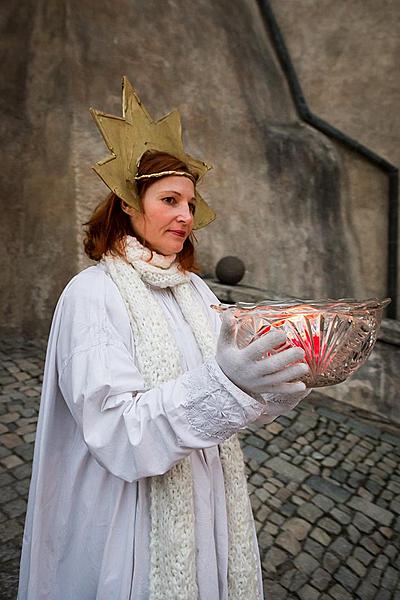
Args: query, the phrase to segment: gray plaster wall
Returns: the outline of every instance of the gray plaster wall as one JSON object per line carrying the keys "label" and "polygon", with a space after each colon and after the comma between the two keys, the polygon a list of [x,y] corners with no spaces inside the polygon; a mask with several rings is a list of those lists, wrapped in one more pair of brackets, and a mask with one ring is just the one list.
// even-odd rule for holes
{"label": "gray plaster wall", "polygon": [[269,0],[284,37],[310,109],[396,165],[400,165],[400,113],[399,109],[400,97],[399,67],[400,59],[400,13],[398,0],[334,0]]}
{"label": "gray plaster wall", "polygon": [[[90,166],[107,152],[87,110],[90,105],[120,116],[120,77],[126,73],[154,118],[159,118],[175,106],[181,110],[187,151],[215,166],[200,188],[218,213],[217,221],[198,234],[200,259],[205,273],[212,273],[218,258],[233,253],[245,260],[247,271],[245,282],[295,296],[320,296],[385,295],[385,278],[382,266],[386,259],[386,180],[379,171],[297,120],[287,85],[254,1],[245,0],[189,3],[182,0],[119,0],[113,3],[96,3],[91,0],[25,0],[2,6],[0,51],[6,68],[1,84],[2,128],[6,169],[2,173],[2,243],[11,254],[0,253],[5,284],[1,293],[1,322],[32,333],[46,331],[57,296],[71,275],[88,264],[81,250],[82,224],[108,191],[90,170]],[[301,27],[306,31],[306,15]]]}
{"label": "gray plaster wall", "polygon": [[66,282],[77,270],[77,261],[74,175],[71,162],[71,96],[68,90],[68,78],[66,68],[66,10],[62,2],[36,2],[24,0],[17,3],[3,3],[1,9],[1,31],[0,60],[2,67],[2,76],[0,80],[0,100],[1,112],[0,127],[2,146],[1,153],[0,186],[1,190],[0,261],[1,282],[0,291],[0,321],[2,325],[32,332],[46,332],[58,295]]}
{"label": "gray plaster wall", "polygon": [[[400,6],[398,0],[334,0],[271,0],[271,4],[288,48],[309,107],[313,112],[377,153],[396,166],[400,167],[400,79],[399,75],[400,53]],[[364,205],[362,198],[365,194],[366,181],[360,172],[357,183],[359,203],[363,205],[360,229],[370,232],[375,225],[374,211]],[[382,193],[377,193],[374,201],[384,212],[387,208]],[[377,263],[368,258],[363,261],[374,270],[374,278],[379,268]],[[381,248],[386,238],[386,231],[380,231]],[[381,264],[385,264],[385,251],[382,247]],[[400,296],[396,302],[400,314]],[[369,254],[376,253],[376,244]],[[368,212],[369,225],[364,222]],[[377,230],[383,226],[379,221]]]}

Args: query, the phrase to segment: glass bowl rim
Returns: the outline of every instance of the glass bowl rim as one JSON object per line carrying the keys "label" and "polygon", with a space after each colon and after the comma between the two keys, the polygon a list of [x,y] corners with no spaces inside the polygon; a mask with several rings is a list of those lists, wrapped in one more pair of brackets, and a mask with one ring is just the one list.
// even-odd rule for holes
{"label": "glass bowl rim", "polygon": [[[329,299],[331,298],[321,299],[306,300],[295,298],[283,301],[277,300],[263,300],[255,303],[245,302],[239,302],[231,304],[226,303],[214,304],[210,307],[221,313],[230,309],[244,311],[259,311],[263,313],[271,312],[272,314],[286,312],[290,314],[308,314],[308,307],[314,313],[332,313],[353,314],[365,311],[382,310],[391,302],[391,298],[387,297],[381,300],[375,297],[362,300],[351,298]],[[297,310],[301,307],[303,310]]]}

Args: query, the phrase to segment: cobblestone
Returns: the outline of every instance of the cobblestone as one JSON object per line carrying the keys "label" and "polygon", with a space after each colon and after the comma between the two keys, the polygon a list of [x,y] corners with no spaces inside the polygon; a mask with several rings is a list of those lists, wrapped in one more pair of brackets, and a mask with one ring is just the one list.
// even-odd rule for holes
{"label": "cobblestone", "polygon": [[356,496],[351,499],[348,504],[349,507],[354,509],[354,510],[366,515],[378,523],[388,526],[390,525],[394,517],[393,513],[388,510],[383,509],[373,503],[362,498]]}
{"label": "cobblestone", "polygon": [[332,538],[324,531],[318,527],[315,527],[310,534],[310,537],[319,543],[324,546],[329,546],[332,540]]}
{"label": "cobblestone", "polygon": [[347,536],[353,544],[358,544],[358,543],[361,538],[361,534],[359,530],[352,524],[349,524],[347,528]]}
{"label": "cobblestone", "polygon": [[359,582],[359,577],[346,567],[341,565],[337,571],[334,576],[337,581],[346,589],[349,591],[353,591],[357,586]]}
{"label": "cobblestone", "polygon": [[343,525],[347,525],[352,522],[352,518],[350,512],[348,513],[335,507],[330,511],[330,515],[339,523]]}
{"label": "cobblestone", "polygon": [[335,504],[331,499],[326,497],[321,494],[316,494],[312,500],[314,504],[315,504],[325,512],[329,512],[334,508]]}
{"label": "cobblestone", "polygon": [[304,550],[306,551],[316,558],[320,561],[322,558],[326,550],[323,545],[320,544],[314,540],[308,537],[305,541],[304,546]]}
{"label": "cobblestone", "polygon": [[319,567],[314,572],[312,578],[312,582],[311,580],[312,585],[320,591],[326,590],[332,581],[332,577],[330,573],[323,568]]}
{"label": "cobblestone", "polygon": [[324,513],[317,507],[311,503],[305,503],[299,507],[297,513],[306,520],[311,523],[315,523]]}
{"label": "cobblestone", "polygon": [[319,596],[319,592],[309,584],[305,584],[298,592],[298,596],[303,600],[318,600]]}
{"label": "cobblestone", "polygon": [[308,575],[311,575],[319,565],[319,562],[311,555],[303,551],[302,550],[294,560],[295,566],[302,572]]}
{"label": "cobblestone", "polygon": [[304,520],[300,518],[292,518],[287,521],[283,524],[282,529],[290,531],[294,536],[298,540],[302,540],[307,537],[307,535],[311,527],[311,525]]}
{"label": "cobblestone", "polygon": [[332,519],[328,517],[323,517],[325,518],[320,519],[318,523],[319,527],[320,527],[326,531],[331,534],[339,534],[342,528],[341,527],[337,522]]}
{"label": "cobblestone", "polygon": [[284,531],[278,535],[275,541],[276,544],[281,547],[292,555],[297,556],[301,549],[301,544],[290,531]]}
{"label": "cobblestone", "polygon": [[[314,392],[294,410],[266,426],[253,425],[241,434],[262,564],[266,600],[400,600],[400,425],[391,424],[368,413],[357,416],[351,407],[332,402]],[[31,464],[38,410],[45,344],[15,337],[0,340],[0,600],[15,600],[21,543],[31,469]]]}
{"label": "cobblestone", "polygon": [[362,578],[366,575],[367,571],[367,569],[362,563],[352,556],[348,558],[348,565],[355,574]]}
{"label": "cobblestone", "polygon": [[361,513],[356,513],[355,518],[354,516],[353,523],[354,525],[359,531],[369,533],[374,529],[374,522],[370,519]]}
{"label": "cobblestone", "polygon": [[354,556],[364,564],[364,565],[368,566],[373,559],[373,556],[360,547],[356,547],[354,551]]}
{"label": "cobblestone", "polygon": [[319,492],[326,495],[336,502],[345,502],[350,496],[350,492],[341,486],[340,486],[333,481],[331,481],[320,476],[314,475],[307,480],[307,484],[315,491]]}
{"label": "cobblestone", "polygon": [[352,600],[353,598],[352,594],[351,594],[344,588],[340,585],[336,583],[329,591],[330,597],[334,599],[335,600]]}
{"label": "cobblestone", "polygon": [[281,579],[281,583],[287,590],[291,592],[295,592],[301,588],[307,581],[308,579],[307,575],[296,569],[293,568],[283,573]]}

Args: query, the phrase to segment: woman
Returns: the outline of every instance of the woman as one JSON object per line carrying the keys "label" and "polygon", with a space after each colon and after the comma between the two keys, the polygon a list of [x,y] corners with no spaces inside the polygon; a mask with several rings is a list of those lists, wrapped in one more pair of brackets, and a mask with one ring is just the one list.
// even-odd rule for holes
{"label": "woman", "polygon": [[[233,600],[262,598],[262,582],[255,532],[246,487],[242,456],[235,432],[261,417],[268,421],[293,408],[305,393],[305,385],[298,380],[307,370],[301,349],[285,350],[267,358],[262,357],[285,340],[283,333],[272,332],[240,351],[234,341],[234,318],[227,314],[222,323],[209,306],[218,300],[195,273],[195,259],[191,233],[196,223],[209,221],[212,213],[196,189],[198,173],[190,156],[185,164],[180,147],[171,155],[160,141],[140,154],[132,173],[135,200],[123,193],[125,182],[98,207],[87,225],[85,251],[98,263],[75,276],[62,293],[55,312],[48,347],[21,564],[19,600]],[[130,102],[138,103],[125,80],[124,117]]]}

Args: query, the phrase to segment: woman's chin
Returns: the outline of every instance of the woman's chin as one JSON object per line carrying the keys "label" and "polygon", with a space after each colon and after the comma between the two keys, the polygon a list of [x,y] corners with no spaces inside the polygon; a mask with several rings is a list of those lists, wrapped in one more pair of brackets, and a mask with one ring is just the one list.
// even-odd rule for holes
{"label": "woman's chin", "polygon": [[166,256],[173,254],[177,254],[182,251],[184,243],[183,241],[178,240],[175,242],[170,243],[162,245],[158,248],[155,248],[158,253],[163,255]]}

